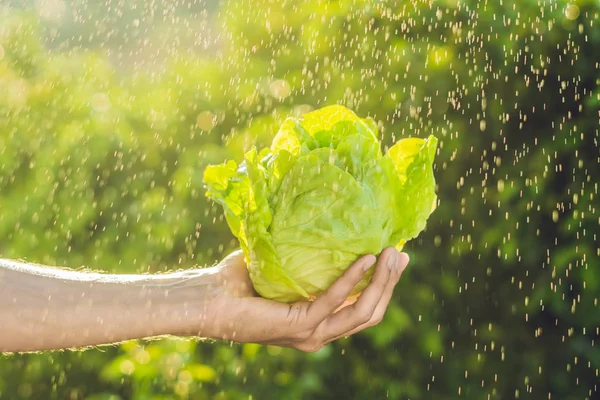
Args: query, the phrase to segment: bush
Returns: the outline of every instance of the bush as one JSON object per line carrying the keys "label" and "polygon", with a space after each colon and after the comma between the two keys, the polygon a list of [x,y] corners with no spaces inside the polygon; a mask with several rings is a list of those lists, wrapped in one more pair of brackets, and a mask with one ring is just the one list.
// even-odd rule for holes
{"label": "bush", "polygon": [[243,2],[223,4],[209,12],[221,33],[217,49],[207,53],[173,49],[162,66],[143,72],[115,67],[111,50],[95,44],[47,51],[43,39],[50,29],[34,15],[13,10],[1,16],[0,47],[0,256],[49,264],[100,269],[111,272],[156,271],[213,263],[236,246],[219,209],[205,199],[201,176],[205,165],[239,157],[253,144],[268,144],[284,117],[337,102],[380,121],[386,146],[400,137],[436,135],[441,143],[435,166],[440,202],[423,235],[406,246],[412,260],[382,324],[312,354],[266,346],[172,340],[130,342],[100,349],[5,356],[0,359],[0,398],[168,399],[326,398],[495,399],[592,399],[598,394],[600,310],[598,304],[598,181],[600,174],[598,145],[600,6],[594,1],[559,1],[548,5],[535,2],[416,2],[399,5],[388,2]]}

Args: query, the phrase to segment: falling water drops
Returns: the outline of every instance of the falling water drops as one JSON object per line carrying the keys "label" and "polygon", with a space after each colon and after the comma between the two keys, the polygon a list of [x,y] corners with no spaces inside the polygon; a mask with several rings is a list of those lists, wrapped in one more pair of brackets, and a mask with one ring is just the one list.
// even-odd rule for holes
{"label": "falling water drops", "polygon": [[0,357],[0,398],[222,398],[337,398],[594,399],[600,391],[599,225],[600,132],[600,5],[593,1],[301,1],[252,1],[108,0],[89,2],[70,0],[6,0],[0,3],[0,257],[125,273],[159,272],[214,263],[237,247],[219,207],[205,199],[201,174],[207,165],[240,159],[252,146],[268,146],[283,120],[331,104],[342,104],[378,122],[384,149],[403,137],[435,135],[440,139],[435,168],[439,201],[425,232],[404,247],[412,258],[381,324],[310,355],[270,346],[178,340],[140,341],[89,351]]}

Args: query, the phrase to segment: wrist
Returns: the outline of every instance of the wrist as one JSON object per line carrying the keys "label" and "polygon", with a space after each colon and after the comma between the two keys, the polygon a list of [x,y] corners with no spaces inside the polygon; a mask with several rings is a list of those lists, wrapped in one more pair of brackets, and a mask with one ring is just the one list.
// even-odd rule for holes
{"label": "wrist", "polygon": [[218,279],[219,271],[218,267],[200,269],[170,274],[160,282],[154,282],[151,290],[152,294],[145,312],[151,322],[150,325],[154,336],[161,335],[190,336],[211,337],[211,327],[217,323],[218,315],[216,303],[218,298],[219,290]]}

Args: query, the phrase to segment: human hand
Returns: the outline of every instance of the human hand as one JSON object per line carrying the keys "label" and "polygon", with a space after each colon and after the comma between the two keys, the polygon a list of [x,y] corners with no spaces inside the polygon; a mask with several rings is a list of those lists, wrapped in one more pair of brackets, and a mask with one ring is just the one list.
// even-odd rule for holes
{"label": "human hand", "polygon": [[393,293],[394,288],[408,263],[409,257],[404,253],[399,253],[392,247],[384,249],[379,258],[369,286],[362,292],[358,298],[350,299],[349,294],[366,272],[376,261],[375,255],[367,255],[360,258],[324,293],[312,302],[304,301],[288,304],[265,299],[258,296],[252,286],[242,252],[238,251],[231,254],[219,264],[220,269],[216,278],[219,288],[214,295],[211,305],[214,321],[205,333],[210,337],[241,342],[249,342],[290,347],[309,352],[316,351],[338,338],[348,336],[379,323],[383,317]]}
{"label": "human hand", "polygon": [[370,283],[357,300],[348,298],[349,294],[376,260],[373,255],[364,256],[355,263],[324,293],[312,302],[307,301],[287,304],[261,298],[254,292],[242,254],[236,251],[215,267],[173,272],[168,274],[116,275],[72,271],[0,259],[0,320],[4,321],[0,329],[0,352],[35,351],[115,343],[119,341],[165,335],[189,335],[292,347],[305,351],[316,351],[333,340],[350,335],[377,323],[382,319],[396,284],[408,261],[408,256],[388,247],[381,254]]}

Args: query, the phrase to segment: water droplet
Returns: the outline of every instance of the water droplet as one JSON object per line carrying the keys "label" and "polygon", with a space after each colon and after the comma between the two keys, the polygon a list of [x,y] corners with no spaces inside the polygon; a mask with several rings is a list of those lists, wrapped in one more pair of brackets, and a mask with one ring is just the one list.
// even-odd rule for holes
{"label": "water droplet", "polygon": [[196,122],[200,128],[201,129],[205,131],[210,131],[216,124],[216,116],[210,111],[204,111],[197,115]]}
{"label": "water droplet", "polygon": [[91,105],[94,110],[98,112],[104,112],[108,111],[111,107],[111,102],[107,94],[103,93],[97,93],[92,96],[91,101]]}
{"label": "water droplet", "polygon": [[576,20],[579,16],[580,12],[579,7],[575,4],[568,4],[565,9],[565,13],[566,17],[570,20]]}

